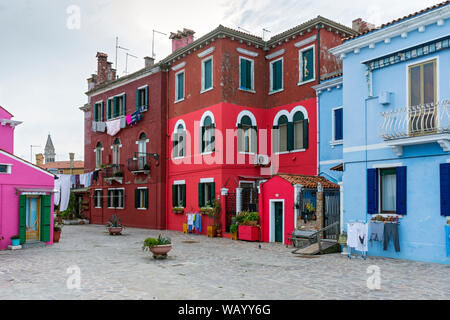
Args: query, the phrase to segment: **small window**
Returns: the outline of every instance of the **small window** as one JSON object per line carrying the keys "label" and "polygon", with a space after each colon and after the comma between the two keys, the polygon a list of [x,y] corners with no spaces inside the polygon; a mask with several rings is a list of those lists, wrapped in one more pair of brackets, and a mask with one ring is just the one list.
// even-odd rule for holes
{"label": "small window", "polygon": [[5,165],[1,164],[0,167],[0,173],[6,174],[9,173],[9,165]]}
{"label": "small window", "polygon": [[116,138],[113,145],[113,164],[119,165],[120,163],[120,153],[121,143],[119,138]]}
{"label": "small window", "polygon": [[281,59],[274,61],[270,63],[271,71],[271,92],[275,92],[283,89],[283,60],[281,57]]}
{"label": "small window", "polygon": [[214,181],[209,183],[200,183],[199,186],[199,207],[212,207],[214,206],[215,196],[215,185]]}
{"label": "small window", "polygon": [[97,122],[104,121],[103,106],[103,102],[99,102],[99,103],[94,104],[94,121]]}
{"label": "small window", "polygon": [[343,108],[333,109],[333,129],[334,127],[333,134],[333,141],[335,142],[344,140],[343,139]]}
{"label": "small window", "polygon": [[137,110],[143,111],[148,110],[148,86],[146,86],[146,87],[138,89],[136,95],[136,110],[139,111]]}
{"label": "small window", "polygon": [[241,57],[240,58],[240,89],[243,90],[254,90],[254,64],[253,60]]}
{"label": "small window", "polygon": [[95,190],[94,193],[94,207],[97,208],[102,208],[103,206],[103,199],[102,190]]}
{"label": "small window", "polygon": [[182,71],[176,74],[176,85],[175,83],[176,95],[175,102],[179,101],[184,99],[185,95],[184,84],[185,86],[185,73],[186,72]]}
{"label": "small window", "polygon": [[303,113],[299,111],[294,114],[293,123],[294,121],[294,149],[297,150],[303,149],[305,148],[304,143],[305,134],[304,129],[304,115]]}
{"label": "small window", "polygon": [[172,195],[172,206],[178,208],[185,208],[186,206],[186,185],[184,184],[180,184],[178,185],[173,185],[172,190],[173,194]]}
{"label": "small window", "polygon": [[126,96],[124,93],[123,95],[114,97],[113,102],[114,100],[113,117],[113,118],[120,117],[118,116],[126,115]]}
{"label": "small window", "polygon": [[380,169],[380,188],[381,210],[382,213],[396,213],[396,205],[397,201],[396,197],[397,185],[397,172],[395,168],[388,169]]}
{"label": "small window", "polygon": [[256,142],[257,137],[256,130],[257,130],[256,126],[253,126],[251,118],[248,116],[243,116],[240,123],[238,125],[238,151],[246,153],[256,153],[257,141]]}
{"label": "small window", "polygon": [[140,188],[135,190],[135,207],[138,209],[148,209],[148,190],[147,188],[143,189]]}
{"label": "small window", "polygon": [[173,157],[176,158],[181,158],[185,156],[186,144],[186,132],[183,125],[179,124],[173,137]]}
{"label": "small window", "polygon": [[124,207],[124,190],[122,189],[109,189],[108,192],[108,208],[115,209],[123,209]]}
{"label": "small window", "polygon": [[314,50],[314,46],[309,48],[299,51],[299,64],[300,68],[299,69],[300,74],[299,75],[299,84],[315,80],[315,67]]}
{"label": "small window", "polygon": [[202,91],[205,91],[213,88],[213,58],[211,57],[204,60],[203,59],[202,66]]}
{"label": "small window", "polygon": [[207,116],[205,119],[201,128],[202,132],[201,136],[203,137],[202,142],[202,153],[213,152],[215,149],[215,127],[210,116]]}
{"label": "small window", "polygon": [[96,157],[96,167],[99,168],[102,164],[102,145],[99,141],[95,149]]}
{"label": "small window", "polygon": [[284,152],[288,151],[288,118],[284,115],[279,118],[278,122],[279,138],[279,152]]}

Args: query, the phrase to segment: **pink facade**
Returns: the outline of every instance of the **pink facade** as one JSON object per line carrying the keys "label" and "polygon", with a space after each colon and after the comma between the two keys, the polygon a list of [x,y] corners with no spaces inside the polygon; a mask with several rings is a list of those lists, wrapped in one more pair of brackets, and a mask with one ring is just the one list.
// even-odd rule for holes
{"label": "pink facade", "polygon": [[[14,121],[11,120],[12,116],[11,114],[1,107],[0,108],[0,148],[8,152],[13,153],[14,145]],[[13,123],[13,125],[10,124]]]}
{"label": "pink facade", "polygon": [[[0,126],[1,134],[0,151],[0,250],[7,249],[11,242],[11,236],[21,235],[21,244],[29,242],[37,242],[42,241],[49,245],[53,243],[53,201],[54,175],[28,162],[13,155],[7,149],[11,150],[13,141],[13,127],[19,122],[5,123]],[[0,118],[5,117],[6,113],[0,107]]]}

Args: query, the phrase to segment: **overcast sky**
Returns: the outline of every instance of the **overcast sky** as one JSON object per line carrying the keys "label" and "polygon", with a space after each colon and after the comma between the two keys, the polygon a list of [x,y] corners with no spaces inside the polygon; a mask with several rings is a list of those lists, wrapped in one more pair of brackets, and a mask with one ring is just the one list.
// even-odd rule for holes
{"label": "overcast sky", "polygon": [[[0,104],[13,114],[15,120],[25,122],[15,129],[15,154],[27,160],[31,157],[30,145],[40,146],[33,149],[33,163],[35,153],[43,152],[47,135],[51,134],[56,150],[56,160],[68,160],[68,152],[75,152],[77,159],[84,160],[83,112],[78,109],[86,103],[87,78],[96,71],[96,51],[108,53],[110,62],[115,60],[115,37],[119,36],[119,45],[129,49],[129,53],[138,57],[128,59],[128,71],[132,72],[144,67],[143,57],[151,55],[152,29],[168,34],[186,27],[195,30],[197,39],[221,24],[235,29],[239,27],[261,37],[263,28],[270,30],[269,37],[320,15],[351,27],[352,20],[359,17],[378,25],[440,2],[435,0],[413,0],[403,1],[381,0],[361,1],[347,0],[276,0],[166,0],[162,1],[136,0],[0,0]],[[168,36],[156,35],[155,40],[156,59],[160,60],[170,53],[171,45]],[[118,75],[123,76],[125,69],[125,50],[118,54]],[[80,12],[79,29],[77,22],[77,8]]]}

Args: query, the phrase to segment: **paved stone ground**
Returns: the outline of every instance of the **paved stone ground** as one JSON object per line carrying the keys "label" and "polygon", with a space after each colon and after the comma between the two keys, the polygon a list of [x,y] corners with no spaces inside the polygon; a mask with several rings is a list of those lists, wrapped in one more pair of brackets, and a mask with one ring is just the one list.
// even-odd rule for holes
{"label": "paved stone ground", "polygon": [[[166,260],[154,260],[149,252],[141,251],[142,240],[149,236],[156,237],[161,231],[138,229],[125,229],[123,236],[109,236],[101,225],[64,226],[60,243],[50,247],[0,252],[0,290],[2,299],[206,299],[387,299],[448,299],[450,295],[450,266],[381,258],[350,259],[340,254],[335,254],[306,258],[291,254],[290,250],[279,244],[258,244],[219,238],[210,239],[204,236],[185,235],[177,232],[163,231],[164,235],[171,237],[174,247]],[[67,268],[75,264],[81,268],[81,290],[68,290],[66,284],[68,277]],[[366,283],[368,277],[367,268],[375,264],[381,269],[381,290],[368,290]],[[195,241],[199,243],[186,243],[182,241]]]}

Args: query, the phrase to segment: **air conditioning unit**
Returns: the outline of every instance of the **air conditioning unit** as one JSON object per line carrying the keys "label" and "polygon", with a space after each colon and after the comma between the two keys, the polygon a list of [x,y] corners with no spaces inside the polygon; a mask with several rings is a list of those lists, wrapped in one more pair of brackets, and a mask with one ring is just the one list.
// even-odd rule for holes
{"label": "air conditioning unit", "polygon": [[266,155],[256,155],[254,159],[254,164],[258,166],[265,166],[269,165],[269,157]]}

